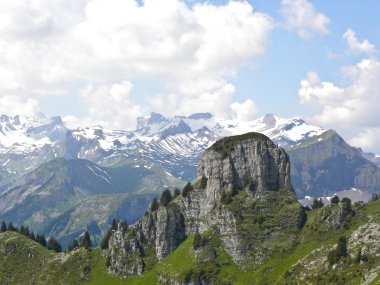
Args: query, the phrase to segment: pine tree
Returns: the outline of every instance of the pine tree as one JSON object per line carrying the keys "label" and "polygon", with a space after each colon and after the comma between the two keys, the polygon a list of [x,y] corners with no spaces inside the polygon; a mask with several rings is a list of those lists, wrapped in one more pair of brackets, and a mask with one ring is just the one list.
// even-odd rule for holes
{"label": "pine tree", "polygon": [[157,210],[159,206],[158,201],[157,203],[157,198],[154,198],[150,206],[150,209],[152,212]]}
{"label": "pine tree", "polygon": [[177,188],[175,188],[174,191],[173,195],[173,199],[177,197],[181,194],[181,191]]}
{"label": "pine tree", "polygon": [[172,196],[170,190],[166,189],[162,192],[160,200],[160,205],[164,206],[166,207],[172,200]]}
{"label": "pine tree", "polygon": [[8,226],[8,231],[12,231],[17,232],[17,230],[13,225],[11,221]]}
{"label": "pine tree", "polygon": [[182,191],[182,195],[183,197],[187,197],[191,190],[192,192],[193,188],[190,181],[185,185],[185,186]]}
{"label": "pine tree", "polygon": [[109,247],[109,240],[112,234],[112,229],[110,228],[107,232],[106,234],[101,241],[100,246],[101,249],[108,249]]}
{"label": "pine tree", "polygon": [[337,248],[336,247],[337,255],[340,257],[346,257],[348,255],[347,248],[347,239],[344,237],[340,237],[338,241]]}
{"label": "pine tree", "polygon": [[112,230],[117,230],[118,223],[116,219],[114,218],[112,221],[112,222],[111,226]]}
{"label": "pine tree", "polygon": [[62,250],[62,248],[58,241],[53,237],[50,237],[47,243],[47,249],[52,250],[57,252],[61,252]]}
{"label": "pine tree", "polygon": [[193,246],[194,250],[196,250],[201,247],[202,242],[202,238],[200,234],[197,231],[194,236]]}
{"label": "pine tree", "polygon": [[6,232],[7,231],[7,227],[5,222],[3,220],[0,228],[0,232]]}
{"label": "pine tree", "polygon": [[72,251],[78,248],[79,246],[78,240],[76,239],[74,239],[71,243],[68,248],[69,251]]}
{"label": "pine tree", "polygon": [[42,245],[44,247],[48,246],[47,245],[46,239],[44,234],[43,233],[41,234],[37,234],[36,237],[35,241]]}
{"label": "pine tree", "polygon": [[121,220],[119,223],[119,229],[123,232],[125,233],[128,229],[128,225],[127,220]]}
{"label": "pine tree", "polygon": [[86,249],[90,249],[92,246],[90,236],[88,231],[86,230],[83,236],[83,237],[80,242],[80,247],[84,247]]}
{"label": "pine tree", "polygon": [[208,180],[205,175],[202,175],[200,183],[200,185],[202,189],[206,189]]}
{"label": "pine tree", "polygon": [[35,241],[36,241],[36,238],[32,230],[29,235],[29,238]]}

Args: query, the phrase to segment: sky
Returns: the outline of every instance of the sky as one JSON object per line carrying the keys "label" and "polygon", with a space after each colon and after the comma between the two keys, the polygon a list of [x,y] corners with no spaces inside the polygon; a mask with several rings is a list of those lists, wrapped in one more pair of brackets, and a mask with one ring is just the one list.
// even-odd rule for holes
{"label": "sky", "polygon": [[380,152],[380,62],[379,58],[380,40],[380,2],[375,0],[316,1],[306,0],[199,1],[164,0],[1,0],[0,5],[0,114],[31,116],[42,113],[48,116],[59,115],[69,127],[99,125],[110,128],[129,130],[135,128],[137,117],[157,112],[167,116],[192,114],[198,112],[210,112],[218,116],[248,121],[270,112],[285,118],[301,117],[309,123],[338,131],[351,145],[361,147],[366,151]]}

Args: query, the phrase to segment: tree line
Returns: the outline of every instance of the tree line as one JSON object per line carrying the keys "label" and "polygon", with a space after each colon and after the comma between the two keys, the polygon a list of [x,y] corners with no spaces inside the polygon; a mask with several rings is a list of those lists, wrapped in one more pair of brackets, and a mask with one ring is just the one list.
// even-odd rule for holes
{"label": "tree line", "polygon": [[[47,239],[43,233],[38,233],[36,234],[26,226],[22,225],[18,228],[11,223],[10,221],[8,225],[3,220],[0,227],[0,233],[9,232],[16,232],[27,237],[28,238],[38,243],[49,250],[52,250],[56,252],[62,252],[63,250],[61,244],[52,236]],[[88,231],[85,231],[82,238],[78,242],[77,238],[73,240],[66,250],[71,251],[82,247],[88,249],[92,247],[90,236]]]}

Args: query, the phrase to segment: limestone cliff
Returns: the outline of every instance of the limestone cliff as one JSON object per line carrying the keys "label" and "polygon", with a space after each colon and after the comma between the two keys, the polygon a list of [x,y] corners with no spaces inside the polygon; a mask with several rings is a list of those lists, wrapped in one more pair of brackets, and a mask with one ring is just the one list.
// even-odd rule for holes
{"label": "limestone cliff", "polygon": [[199,164],[197,180],[166,206],[160,205],[158,209],[148,210],[143,219],[134,225],[122,236],[118,230],[111,238],[109,254],[110,270],[125,275],[141,274],[143,270],[172,253],[187,236],[197,233],[211,232],[219,238],[222,246],[236,264],[243,268],[256,268],[262,264],[281,246],[282,250],[287,250],[294,246],[298,230],[302,226],[304,213],[297,201],[290,180],[290,167],[289,158],[285,151],[274,144],[265,136],[257,133],[249,133],[241,136],[225,138],[217,142],[202,154]]}

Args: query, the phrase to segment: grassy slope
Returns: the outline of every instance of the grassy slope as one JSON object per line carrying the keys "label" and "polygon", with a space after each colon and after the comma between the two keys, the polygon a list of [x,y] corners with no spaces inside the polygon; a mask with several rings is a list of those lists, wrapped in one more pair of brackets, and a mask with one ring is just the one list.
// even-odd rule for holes
{"label": "grassy slope", "polygon": [[[373,216],[377,222],[380,222],[380,200],[366,205],[365,209],[343,228],[343,226],[336,230],[332,230],[328,229],[327,225],[319,222],[318,216],[321,209],[309,211],[307,214],[308,220],[301,233],[299,243],[295,250],[290,254],[279,252],[272,257],[266,264],[257,270],[244,272],[239,269],[229,257],[218,245],[218,241],[214,241],[214,250],[218,253],[217,262],[210,264],[201,264],[197,263],[192,249],[193,237],[189,237],[175,252],[160,262],[142,277],[136,277],[129,280],[128,284],[153,284],[157,281],[156,276],[159,274],[166,276],[171,276],[177,279],[184,280],[185,276],[195,272],[200,272],[205,271],[208,275],[216,278],[218,284],[225,284],[226,280],[231,281],[235,284],[289,284],[290,278],[285,279],[286,274],[292,267],[298,261],[322,246],[332,246],[337,243],[340,236],[347,236],[360,226],[366,223],[369,215]],[[340,277],[348,284],[358,284],[360,275],[356,279],[353,277],[349,280],[343,278],[348,272],[342,271]],[[380,275],[371,283],[372,284],[380,284]],[[354,271],[358,269],[354,265],[347,269]],[[327,279],[332,274],[331,270],[325,274]],[[310,284],[319,284],[316,281]]]}
{"label": "grassy slope", "polygon": [[[197,263],[193,245],[193,236],[188,237],[175,252],[157,264],[149,271],[142,276],[126,280],[107,274],[105,258],[99,248],[91,251],[79,250],[69,254],[57,254],[49,251],[30,240],[16,233],[9,232],[0,234],[0,284],[29,284],[32,279],[38,284],[156,284],[158,275],[178,280],[182,280],[194,273],[202,274],[216,280],[218,284],[225,284],[228,280],[235,284],[291,284],[289,277],[285,279],[287,273],[297,261],[306,256],[315,249],[325,246],[335,245],[341,235],[347,236],[360,226],[367,222],[368,215],[372,216],[375,222],[380,222],[380,200],[366,205],[364,210],[353,218],[347,226],[331,231],[318,220],[320,209],[307,212],[308,220],[301,233],[299,244],[292,253],[277,252],[266,264],[257,270],[244,272],[239,269],[225,252],[221,249],[219,240],[210,234],[211,244],[217,255],[215,263]],[[343,279],[348,272],[342,270],[336,280],[337,285],[344,280],[346,284],[358,284],[359,279],[354,276],[349,279]],[[363,268],[357,265],[353,265],[347,270],[354,272]],[[333,271],[329,271],[323,274],[323,278],[332,278]],[[380,284],[380,276],[379,276],[370,284]],[[325,284],[315,280],[310,284]]]}

